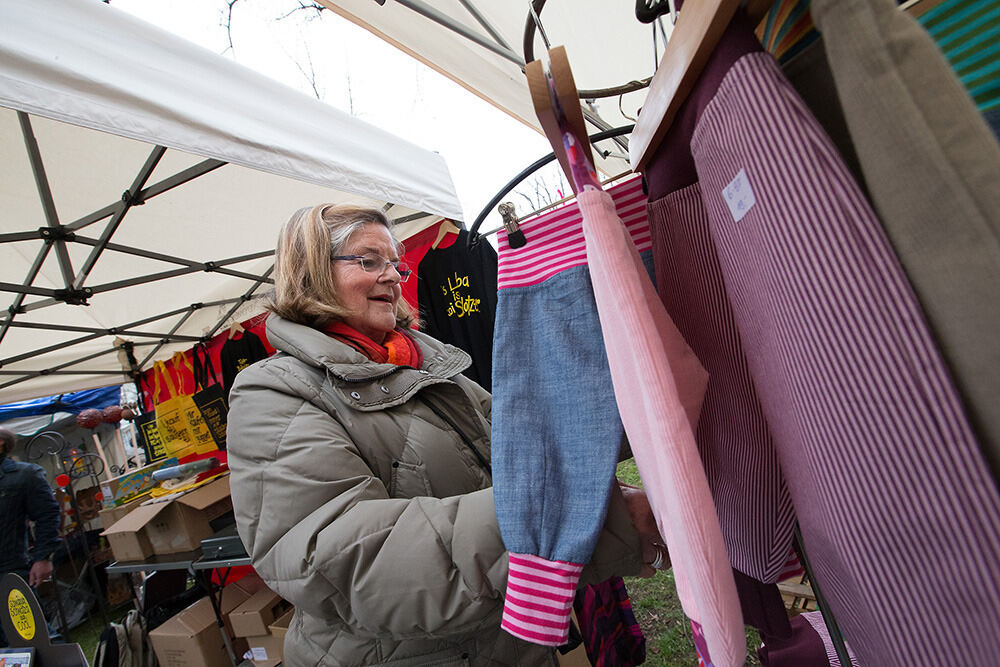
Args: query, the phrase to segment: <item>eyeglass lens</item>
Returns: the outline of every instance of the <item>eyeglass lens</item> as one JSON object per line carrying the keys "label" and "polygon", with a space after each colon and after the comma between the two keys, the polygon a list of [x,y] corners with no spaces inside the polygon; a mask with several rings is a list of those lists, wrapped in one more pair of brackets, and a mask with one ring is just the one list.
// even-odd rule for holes
{"label": "eyeglass lens", "polygon": [[404,281],[408,278],[411,272],[408,268],[406,264],[398,260],[391,261],[377,255],[365,255],[360,258],[362,267],[366,271],[382,274],[385,270],[387,265],[391,264]]}

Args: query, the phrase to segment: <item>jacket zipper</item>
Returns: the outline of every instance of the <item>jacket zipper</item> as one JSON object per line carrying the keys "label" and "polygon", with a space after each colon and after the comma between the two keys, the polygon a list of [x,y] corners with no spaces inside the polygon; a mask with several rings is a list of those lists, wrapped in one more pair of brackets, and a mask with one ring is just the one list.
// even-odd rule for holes
{"label": "jacket zipper", "polygon": [[484,470],[492,476],[491,466],[474,446],[472,442],[464,432],[456,425],[452,419],[425,397],[421,397],[423,401],[435,414],[449,425],[459,436],[465,444],[472,452]]}

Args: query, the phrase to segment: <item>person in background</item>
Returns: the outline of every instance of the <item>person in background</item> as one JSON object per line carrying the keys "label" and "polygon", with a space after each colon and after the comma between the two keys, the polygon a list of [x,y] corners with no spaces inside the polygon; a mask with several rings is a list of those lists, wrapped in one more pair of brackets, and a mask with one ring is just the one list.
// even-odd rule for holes
{"label": "person in background", "polygon": [[[519,640],[499,629],[508,564],[495,513],[490,472],[490,393],[461,374],[471,364],[468,354],[409,328],[415,318],[401,297],[400,283],[410,277],[384,213],[373,209],[328,204],[298,210],[280,231],[275,258],[275,286],[266,327],[268,340],[278,353],[241,371],[232,390],[228,429],[231,487],[239,532],[257,571],[272,589],[296,606],[286,639],[284,662],[291,667],[311,665],[557,665],[556,650]],[[652,576],[660,537],[643,491],[623,487],[614,493],[605,526],[580,585],[616,576]]]}
{"label": "person in background", "polygon": [[[27,581],[30,586],[36,587],[50,578],[53,570],[52,557],[59,543],[58,530],[60,518],[60,510],[42,467],[36,464],[15,461],[9,457],[17,442],[16,434],[0,426],[0,576],[12,571]],[[29,550],[27,520],[34,522],[34,542]],[[6,645],[6,639],[0,630],[0,640]]]}

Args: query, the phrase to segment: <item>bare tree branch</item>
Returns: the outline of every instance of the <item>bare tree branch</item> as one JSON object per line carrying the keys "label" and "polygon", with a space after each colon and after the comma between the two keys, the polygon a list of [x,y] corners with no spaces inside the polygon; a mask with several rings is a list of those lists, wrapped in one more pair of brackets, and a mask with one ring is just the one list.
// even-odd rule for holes
{"label": "bare tree branch", "polygon": [[232,25],[233,9],[239,0],[226,0],[227,7],[225,11],[225,15],[223,21],[220,25],[224,27],[226,31],[228,42],[228,47],[222,52],[224,53],[230,50],[235,51],[232,36]]}
{"label": "bare tree branch", "polygon": [[345,73],[346,87],[348,106],[350,115],[354,116],[355,114],[353,98],[353,92],[350,69],[349,67]]}
{"label": "bare tree branch", "polygon": [[307,10],[312,10],[314,14],[306,16],[305,20],[309,21],[319,17],[323,11],[327,9],[326,7],[320,4],[311,2],[310,3],[299,1],[299,6],[292,9],[283,15],[276,17],[276,20],[282,20],[291,16],[300,11]]}
{"label": "bare tree branch", "polygon": [[308,82],[316,98],[322,101],[323,97],[318,87],[316,71],[311,58],[311,53],[307,46],[304,48],[308,71],[299,60],[293,58],[293,62]]}
{"label": "bare tree branch", "polygon": [[529,196],[520,191],[516,191],[516,194],[522,197],[527,201],[530,211],[537,210],[539,208],[532,200]]}

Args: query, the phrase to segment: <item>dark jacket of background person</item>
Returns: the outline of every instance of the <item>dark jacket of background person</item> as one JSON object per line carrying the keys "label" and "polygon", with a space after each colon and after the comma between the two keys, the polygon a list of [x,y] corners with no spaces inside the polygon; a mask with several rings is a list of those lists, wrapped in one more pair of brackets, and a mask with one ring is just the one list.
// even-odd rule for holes
{"label": "dark jacket of background person", "polygon": [[[4,457],[0,461],[0,573],[17,572],[26,578],[32,562],[50,558],[59,544],[58,531],[60,510],[42,467],[36,464],[20,462]],[[34,522],[34,545],[29,551],[27,519]]]}
{"label": "dark jacket of background person", "polygon": [[[270,315],[266,336],[279,353],[241,372],[233,388],[228,437],[233,497],[239,531],[257,570],[271,588],[297,606],[285,643],[285,664],[294,667],[309,665],[557,665],[554,650],[518,640],[499,629],[508,563],[497,524],[490,475],[490,394],[460,374],[471,364],[467,353],[411,331],[425,358],[421,369],[376,363],[320,331]],[[639,539],[620,494],[614,494],[605,529],[591,563],[584,572],[584,583],[637,573],[641,567]]]}

